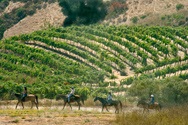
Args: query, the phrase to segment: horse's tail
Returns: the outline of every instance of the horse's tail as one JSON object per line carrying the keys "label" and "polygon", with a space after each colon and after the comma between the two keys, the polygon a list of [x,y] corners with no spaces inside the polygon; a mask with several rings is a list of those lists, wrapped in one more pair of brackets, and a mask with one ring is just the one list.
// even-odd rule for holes
{"label": "horse's tail", "polygon": [[37,105],[38,103],[38,96],[36,95],[35,96]]}
{"label": "horse's tail", "polygon": [[122,112],[122,106],[123,108],[122,102],[119,100],[121,110]]}

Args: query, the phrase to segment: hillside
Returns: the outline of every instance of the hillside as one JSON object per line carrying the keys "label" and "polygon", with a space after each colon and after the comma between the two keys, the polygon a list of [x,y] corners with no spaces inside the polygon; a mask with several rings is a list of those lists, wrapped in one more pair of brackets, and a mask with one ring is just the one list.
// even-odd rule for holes
{"label": "hillside", "polygon": [[[181,21],[185,24],[187,25],[188,10],[188,1],[184,0],[127,0],[126,2],[128,9],[126,12],[121,14],[117,17],[113,19],[105,21],[105,23],[113,24],[117,25],[121,24],[132,25],[138,24],[136,25],[160,25],[164,26],[166,25],[170,26],[177,25]],[[183,5],[184,6],[180,9],[177,9],[178,4],[179,5]]]}
{"label": "hillside", "polygon": [[[42,9],[36,11],[36,13],[30,16],[28,16],[19,21],[18,23],[8,29],[4,32],[4,38],[7,38],[11,36],[27,33],[30,33],[34,31],[39,30],[43,28],[47,27],[51,25],[56,26],[60,26],[62,25],[65,18],[61,11],[61,6],[60,8],[57,2],[55,3],[50,3],[52,4],[45,3],[41,5],[46,7]],[[10,5],[5,9],[5,13],[8,12],[9,12],[15,7],[23,6],[24,3],[21,4],[20,2],[14,3],[10,2]]]}
{"label": "hillside", "polygon": [[1,41],[0,47],[1,55],[1,81],[7,81],[12,80],[17,83],[19,82],[32,83],[40,82],[45,83],[57,83],[61,82],[66,83],[92,83],[104,82],[104,80],[110,79],[122,84],[129,84],[129,79],[146,77],[151,78],[161,78],[170,77],[175,75],[184,79],[187,79],[188,74],[188,36],[187,38],[188,29],[186,28],[154,27],[146,27],[138,26],[140,27],[114,26],[92,25],[90,26],[75,26],[64,28],[53,28],[37,31],[30,34],[26,34]]}
{"label": "hillside", "polygon": [[[187,13],[188,8],[188,4],[187,0],[162,0],[164,1],[158,0],[129,0],[118,2],[115,0],[110,1],[104,1],[107,3],[109,11],[106,19],[102,23],[108,24],[119,25],[123,24],[130,25],[141,25],[139,24],[146,25],[166,25],[168,26],[187,25],[188,11]],[[32,12],[33,14],[28,15],[19,21],[16,17],[6,26],[7,28],[5,32],[2,28],[0,32],[4,32],[3,38],[8,38],[8,37],[25,33],[29,33],[52,25],[57,26],[61,26],[66,18],[61,11],[62,8],[59,6],[58,2],[48,2],[46,3],[42,2],[34,3],[29,3],[28,12],[26,10],[26,14]],[[13,11],[23,8],[28,3],[16,2],[11,2],[4,4],[4,10],[0,14],[0,18],[7,14],[16,13]],[[126,6],[127,10],[121,11],[122,6]],[[177,5],[183,5],[183,7],[177,10]],[[30,8],[34,8],[30,10]]]}
{"label": "hillside", "polygon": [[[83,17],[81,6],[91,12],[87,3],[80,4],[79,12],[75,11],[68,16],[72,18],[71,26],[62,27],[67,18],[62,13],[62,9],[57,1],[52,1],[44,2],[43,0],[35,1],[27,1],[17,0],[15,3],[5,0],[4,6],[0,5],[0,20],[0,35],[4,34],[4,39],[0,40],[0,88],[1,98],[7,98],[13,87],[16,92],[21,92],[23,86],[29,86],[32,93],[39,93],[41,98],[54,98],[56,94],[63,93],[68,94],[70,86],[74,86],[78,89],[78,93],[84,93],[84,97],[107,93],[112,90],[115,94],[131,92],[134,96],[141,96],[140,92],[144,91],[144,95],[145,99],[149,94],[154,92],[159,94],[164,93],[170,89],[177,90],[181,97],[180,99],[178,93],[174,97],[174,102],[187,96],[186,89],[182,86],[187,85],[188,73],[188,39],[187,14],[187,1],[181,1],[177,2],[174,0],[170,3],[166,0],[161,1],[155,0],[141,1],[143,0],[128,1],[106,1],[105,5],[110,7],[104,21],[100,21],[96,24],[92,24],[92,17],[90,20],[85,14]],[[148,87],[147,91],[140,89],[140,85],[143,88]],[[170,92],[166,97],[170,100]],[[82,25],[81,21],[88,25]],[[166,6],[170,4],[167,10]],[[83,21],[81,17],[85,18]]]}

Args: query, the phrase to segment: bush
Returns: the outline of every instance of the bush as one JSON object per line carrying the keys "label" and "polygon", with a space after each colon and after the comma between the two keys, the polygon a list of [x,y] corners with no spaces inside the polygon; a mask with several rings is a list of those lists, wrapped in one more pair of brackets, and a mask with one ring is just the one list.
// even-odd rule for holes
{"label": "bush", "polygon": [[139,19],[137,18],[139,17],[134,16],[136,17],[131,18],[131,20],[133,23],[137,23]]}
{"label": "bush", "polygon": [[107,13],[107,9],[102,0],[79,0],[75,1],[71,0],[60,0],[59,3],[59,5],[63,8],[62,12],[63,10],[64,15],[68,16],[67,17],[64,22],[64,26],[66,26],[74,24],[80,25],[81,24],[86,24],[84,25],[92,24],[104,19]]}
{"label": "bush", "polygon": [[21,19],[23,19],[26,15],[25,10],[23,8],[19,8],[17,11],[17,14],[16,15]]}
{"label": "bush", "polygon": [[177,4],[176,6],[176,10],[179,10],[184,8],[184,5],[182,4]]}
{"label": "bush", "polygon": [[149,95],[152,94],[154,94],[156,98],[156,101],[158,101],[163,104],[170,105],[168,104],[186,103],[184,102],[188,101],[188,83],[181,79],[176,77],[172,77],[174,78],[169,78],[162,80],[147,79],[143,80],[137,80],[132,83],[132,85],[128,91],[129,93],[129,95],[136,96],[141,99],[149,99]]}

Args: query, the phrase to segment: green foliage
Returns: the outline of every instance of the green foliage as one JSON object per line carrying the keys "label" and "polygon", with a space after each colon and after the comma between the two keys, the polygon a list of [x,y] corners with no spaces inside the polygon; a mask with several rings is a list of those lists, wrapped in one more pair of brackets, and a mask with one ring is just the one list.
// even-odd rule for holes
{"label": "green foliage", "polygon": [[[186,50],[188,46],[187,42],[187,27],[159,27],[155,26],[151,27],[135,26],[130,27],[124,26],[113,26],[92,25],[88,26],[74,26],[63,28],[55,28],[51,27],[48,29],[34,32],[30,34],[25,34],[0,41],[0,78],[2,90],[2,98],[8,98],[8,94],[11,89],[7,86],[13,86],[17,92],[22,92],[22,85],[26,85],[30,88],[30,92],[38,94],[42,98],[53,98],[58,94],[67,94],[70,90],[70,86],[75,86],[78,94],[82,94],[86,100],[90,95],[94,96],[98,95],[105,96],[109,90],[114,92],[127,91],[123,86],[125,84],[134,86],[130,88],[130,95],[147,99],[150,93],[154,93],[159,101],[166,103],[176,103],[183,102],[187,97],[187,93],[183,88],[186,84],[184,86],[184,80],[188,79],[186,71],[188,68],[187,62],[188,58]],[[121,81],[121,86],[118,88],[116,82],[104,82],[106,78],[110,78],[115,81],[117,71],[121,75],[129,75],[129,72],[122,72],[125,71],[135,72],[137,74]],[[183,80],[174,78],[170,81],[163,79],[167,76],[172,75],[173,73]],[[177,56],[179,51],[183,53],[181,57]],[[4,15],[7,18],[11,15]],[[159,78],[164,80],[154,80]],[[182,72],[180,75],[177,73]],[[109,89],[107,86],[110,84]]]}
{"label": "green foliage", "polygon": [[179,10],[184,8],[184,5],[182,4],[177,4],[176,6],[176,10]]}
{"label": "green foliage", "polygon": [[131,87],[128,91],[130,95],[135,96],[136,96],[140,99],[144,99],[149,101],[149,96],[152,94],[154,94],[157,102],[164,104],[162,105],[170,105],[176,103],[184,103],[187,101],[188,97],[188,92],[186,91],[188,88],[188,83],[184,81],[181,79],[175,77],[173,78],[169,78],[162,80],[146,79],[142,80],[138,80],[134,81]]}
{"label": "green foliage", "polygon": [[86,24],[86,25],[95,23],[103,19],[104,19],[105,16],[107,12],[106,7],[103,3],[103,1],[101,0],[78,0],[74,1],[68,0],[59,0],[59,5],[63,8],[62,12],[63,10],[64,15],[68,16],[67,17],[64,22],[64,26],[69,26],[67,25],[75,24],[79,25],[82,24]]}
{"label": "green foliage", "polygon": [[17,16],[21,19],[23,19],[26,15],[25,10],[23,8],[19,8],[16,13]]}
{"label": "green foliage", "polygon": [[134,24],[138,22],[139,18],[135,16],[136,17],[131,18],[131,20]]}
{"label": "green foliage", "polygon": [[98,88],[92,91],[91,96],[94,97],[98,96],[101,97],[106,98],[109,91],[106,87],[102,87]]}
{"label": "green foliage", "polygon": [[139,18],[144,19],[148,16],[147,15],[143,15]]}

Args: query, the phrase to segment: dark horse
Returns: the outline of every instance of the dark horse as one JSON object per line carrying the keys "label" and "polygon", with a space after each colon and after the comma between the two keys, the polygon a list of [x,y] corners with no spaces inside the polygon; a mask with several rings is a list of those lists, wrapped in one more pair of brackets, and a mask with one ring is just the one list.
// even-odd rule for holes
{"label": "dark horse", "polygon": [[156,102],[154,104],[150,104],[143,100],[139,100],[141,101],[138,101],[137,106],[142,107],[144,109],[143,112],[146,110],[149,111],[149,109],[154,109],[159,111],[159,109],[160,111],[162,107],[160,106],[162,105]]}
{"label": "dark horse", "polygon": [[108,112],[110,111],[108,110],[107,106],[114,106],[116,110],[115,109],[115,113],[119,113],[119,105],[121,109],[122,112],[122,102],[119,100],[112,100],[111,104],[109,105],[107,102],[106,98],[96,97],[95,96],[94,102],[98,100],[99,101],[102,103],[102,112],[105,107]]}
{"label": "dark horse", "polygon": [[18,103],[19,105],[20,101],[24,110],[24,107],[23,102],[30,101],[31,101],[32,105],[31,104],[31,108],[33,108],[33,102],[35,104],[37,109],[38,109],[38,96],[36,95],[28,94],[30,95],[26,96],[24,100],[22,100],[22,94],[15,93],[15,95],[14,93],[15,97],[19,100],[18,101],[15,108],[17,109]]}
{"label": "dark horse", "polygon": [[77,102],[78,106],[78,110],[80,110],[81,103],[80,102],[81,100],[84,105],[84,100],[81,96],[77,95],[73,95],[70,99],[70,102],[68,102],[68,98],[67,95],[60,94],[56,96],[56,100],[58,100],[63,99],[64,101],[64,103],[63,110],[67,103],[68,103],[71,108],[72,111],[72,107],[70,103],[75,102]]}

